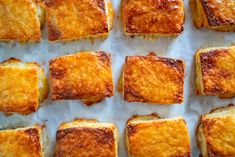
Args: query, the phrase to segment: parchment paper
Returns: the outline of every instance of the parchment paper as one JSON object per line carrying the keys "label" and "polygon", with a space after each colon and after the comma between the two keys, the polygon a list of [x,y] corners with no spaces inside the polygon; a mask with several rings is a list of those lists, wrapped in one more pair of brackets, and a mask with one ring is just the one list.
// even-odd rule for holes
{"label": "parchment paper", "polygon": [[[203,29],[197,30],[192,23],[191,9],[189,7],[188,0],[185,0],[186,16],[183,34],[176,38],[164,37],[152,40],[139,38],[131,38],[124,35],[122,29],[120,15],[120,0],[112,0],[115,10],[114,26],[109,37],[104,40],[95,40],[94,44],[87,40],[82,40],[69,42],[49,43],[47,40],[47,28],[44,26],[41,43],[29,44],[20,44],[16,42],[6,43],[0,43],[0,60],[2,61],[11,57],[15,57],[25,61],[36,61],[41,63],[48,77],[48,61],[52,58],[63,55],[75,53],[84,50],[103,50],[111,53],[113,76],[115,84],[115,96],[112,97],[90,107],[85,106],[79,101],[51,101],[49,93],[48,99],[41,104],[42,105],[37,112],[27,116],[23,116],[16,114],[7,117],[0,113],[0,127],[4,128],[33,125],[35,123],[46,124],[45,132],[48,138],[45,146],[46,156],[53,156],[55,144],[55,134],[58,127],[61,122],[73,120],[75,118],[95,118],[102,122],[113,122],[118,126],[120,135],[119,152],[119,157],[126,157],[127,155],[124,145],[123,132],[127,119],[136,114],[150,114],[154,112],[158,113],[162,117],[173,117],[181,115],[185,118],[190,132],[192,157],[198,157],[199,151],[196,144],[195,133],[195,129],[200,115],[208,112],[212,109],[217,107],[226,105],[234,102],[234,99],[222,100],[216,97],[195,96],[195,71],[194,54],[198,48],[204,48],[212,46],[230,46],[235,40],[235,33],[221,33]],[[122,96],[117,91],[117,84],[125,56],[136,55],[145,55],[153,51],[160,56],[170,57],[179,59],[183,59],[186,63],[186,68],[184,94],[184,103],[173,105],[151,105],[140,103],[130,103],[124,102]]]}

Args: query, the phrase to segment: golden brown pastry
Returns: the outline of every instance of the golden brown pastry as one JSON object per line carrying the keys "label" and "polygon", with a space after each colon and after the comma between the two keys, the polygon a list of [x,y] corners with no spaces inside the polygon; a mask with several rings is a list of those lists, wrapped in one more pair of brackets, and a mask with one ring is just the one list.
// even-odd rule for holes
{"label": "golden brown pastry", "polygon": [[203,157],[234,157],[235,155],[235,106],[231,105],[230,106],[216,109],[213,110],[209,113],[201,116],[201,120],[198,126],[197,131],[197,141]]}
{"label": "golden brown pastry", "polygon": [[147,116],[135,116],[127,121],[126,130],[126,144],[129,156],[130,157],[157,157],[155,156],[164,157],[190,157],[190,142],[189,135],[185,120],[181,117],[165,119],[160,119],[159,115],[154,114]]}
{"label": "golden brown pastry", "polygon": [[182,33],[183,29],[184,19],[184,5],[183,0],[122,0],[121,8],[123,25],[125,34],[131,36],[148,36],[150,35],[154,37],[159,36],[176,36]]}
{"label": "golden brown pastry", "polygon": [[42,7],[42,2],[39,1],[41,0],[0,0],[0,41],[18,40],[19,41],[39,41],[41,36],[40,23],[40,21],[42,26],[43,24],[43,19],[44,11]]}
{"label": "golden brown pastry", "polygon": [[11,58],[1,63],[0,64],[0,110],[6,114],[10,114],[15,112],[22,114],[29,114],[33,112],[37,111],[40,102],[42,102],[47,96],[48,91],[47,80],[43,70],[40,65],[34,62],[30,62],[24,63],[17,59]]}
{"label": "golden brown pastry", "polygon": [[36,125],[32,127],[30,127],[6,130],[1,130],[0,133],[0,156],[3,157],[44,157],[43,148],[42,126]]}
{"label": "golden brown pastry", "polygon": [[51,41],[61,41],[78,39],[83,38],[107,37],[110,30],[111,30],[113,19],[113,11],[112,4],[105,0],[50,0],[46,0],[46,5],[48,32],[48,39]]}
{"label": "golden brown pastry", "polygon": [[145,56],[127,56],[125,62],[122,75],[119,82],[119,91],[122,91],[125,101],[132,102],[139,102],[161,104],[170,104],[181,103],[183,102],[184,76],[184,62],[181,60],[172,59],[168,58],[157,57],[154,53],[149,54],[151,55]]}
{"label": "golden brown pastry", "polygon": [[235,5],[235,1],[233,0],[190,0],[190,4],[192,9],[194,23],[197,28],[202,28],[202,27],[210,29],[217,31],[221,31],[225,32],[230,31],[235,31],[235,8],[234,10]]}
{"label": "golden brown pastry", "polygon": [[235,96],[235,46],[230,46],[232,47],[216,47],[203,49],[199,49],[196,54],[196,90],[198,95],[209,95],[218,96],[221,98],[231,98]]}
{"label": "golden brown pastry", "polygon": [[114,124],[110,123],[99,123],[98,121],[90,119],[86,120],[87,119],[79,119],[72,122],[66,123],[62,123],[57,131],[56,136],[56,157],[118,157],[118,130]]}
{"label": "golden brown pastry", "polygon": [[106,97],[110,97],[114,95],[114,87],[112,78],[111,61],[110,55],[107,53],[99,51],[101,52],[81,52],[76,54],[68,55],[60,57],[50,60],[49,67],[50,65],[50,74],[52,93],[52,100],[71,99],[81,99],[85,104],[90,105],[94,103],[99,102]]}

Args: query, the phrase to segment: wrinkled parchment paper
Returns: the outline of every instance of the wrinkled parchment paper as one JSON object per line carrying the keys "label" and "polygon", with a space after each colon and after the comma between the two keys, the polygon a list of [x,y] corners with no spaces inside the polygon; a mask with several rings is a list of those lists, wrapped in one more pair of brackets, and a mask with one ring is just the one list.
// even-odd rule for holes
{"label": "wrinkled parchment paper", "polygon": [[[119,148],[119,157],[126,157],[127,155],[124,145],[123,132],[127,119],[136,114],[150,114],[154,112],[158,113],[162,117],[173,117],[181,115],[185,118],[190,132],[191,146],[191,151],[192,157],[198,157],[199,151],[196,144],[195,133],[195,129],[201,114],[209,112],[211,109],[233,103],[234,99],[223,100],[213,97],[195,96],[195,69],[194,54],[198,48],[204,48],[214,46],[228,46],[235,42],[235,33],[226,33],[216,32],[204,29],[198,31],[192,23],[191,9],[189,7],[188,0],[185,0],[186,15],[186,19],[184,27],[184,32],[177,38],[164,37],[152,40],[137,38],[131,38],[124,35],[122,29],[120,18],[120,0],[112,0],[115,10],[114,26],[109,37],[104,40],[95,40],[94,44],[87,40],[82,40],[69,42],[49,43],[47,40],[47,28],[44,26],[41,43],[29,44],[20,44],[16,42],[6,43],[0,43],[0,60],[2,61],[11,57],[15,57],[25,61],[36,61],[40,63],[48,76],[48,61],[52,58],[63,55],[75,53],[84,50],[103,50],[111,53],[113,76],[116,88],[114,96],[90,107],[85,106],[79,101],[51,101],[49,93],[48,99],[42,103],[38,111],[27,116],[23,116],[16,114],[7,117],[1,113],[0,116],[0,128],[10,128],[20,126],[28,126],[37,123],[46,124],[45,132],[47,136],[47,141],[45,144],[46,157],[53,156],[55,144],[55,134],[58,127],[61,122],[73,120],[75,118],[95,118],[102,122],[113,122],[118,126],[120,135]],[[117,91],[117,84],[125,56],[134,55],[146,55],[153,50],[157,55],[162,56],[183,59],[186,63],[186,68],[184,94],[184,103],[173,105],[152,105],[140,103],[130,103],[124,102],[122,96]]]}

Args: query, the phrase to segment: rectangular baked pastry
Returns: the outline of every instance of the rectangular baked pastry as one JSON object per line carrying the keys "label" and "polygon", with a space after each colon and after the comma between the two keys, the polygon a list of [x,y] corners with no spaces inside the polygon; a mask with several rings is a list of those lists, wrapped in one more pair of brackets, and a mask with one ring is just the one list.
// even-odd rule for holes
{"label": "rectangular baked pastry", "polygon": [[192,9],[193,15],[193,19],[194,23],[197,28],[202,28],[202,27],[210,29],[217,31],[225,31],[223,32],[231,31],[235,31],[235,11],[234,9],[235,5],[235,1],[233,0],[190,0],[190,4]]}
{"label": "rectangular baked pastry", "polygon": [[170,104],[181,103],[183,102],[184,88],[184,62],[181,60],[179,60],[168,58],[157,57],[154,53],[150,53],[150,55],[146,56],[128,56],[126,57],[122,75],[119,82],[119,89],[123,94],[125,101],[132,102],[138,102],[160,104]]}
{"label": "rectangular baked pastry", "polygon": [[118,157],[118,129],[114,124],[110,123],[100,123],[96,120],[84,119],[79,119],[72,122],[66,123],[62,123],[57,131],[56,136],[56,157],[111,157]]}
{"label": "rectangular baked pastry", "polygon": [[41,20],[41,25],[43,25],[43,15],[45,14],[43,8],[40,4],[42,0],[16,0],[1,0],[0,3],[0,41],[18,40],[19,41],[39,41],[40,39],[41,33],[40,26],[40,22]]}
{"label": "rectangular baked pastry", "polygon": [[80,52],[80,53],[63,56],[50,60],[49,67],[50,65],[51,92],[52,90],[52,100],[73,99],[78,99],[82,100],[85,104],[90,105],[94,103],[102,101],[106,97],[110,97],[114,95],[114,88],[112,76],[111,61],[110,54],[101,51],[99,52]]}
{"label": "rectangular baked pastry", "polygon": [[202,115],[201,118],[200,122],[197,129],[197,141],[203,157],[234,157],[235,155],[235,106],[231,105],[227,106],[229,107],[225,107],[212,110],[210,113]]}
{"label": "rectangular baked pastry", "polygon": [[235,96],[235,46],[230,46],[232,47],[216,47],[203,49],[199,49],[196,53],[196,89],[197,95],[209,95],[218,96],[221,98],[231,98]]}
{"label": "rectangular baked pastry", "polygon": [[28,127],[15,129],[3,130],[0,131],[0,156],[3,157],[44,157],[43,148],[43,131],[42,126],[36,125],[32,126],[34,127]]}
{"label": "rectangular baked pastry", "polygon": [[184,4],[183,0],[127,0],[122,0],[121,8],[121,12],[124,31],[126,35],[133,36],[149,36],[153,37],[162,36],[176,36],[182,33],[183,29],[183,25],[185,20],[184,9]]}
{"label": "rectangular baked pastry", "polygon": [[48,39],[51,41],[61,41],[78,39],[83,38],[107,37],[111,29],[114,15],[112,5],[111,3],[105,0],[85,0],[87,1],[81,0],[46,0],[46,10],[47,14],[46,16],[48,28]]}
{"label": "rectangular baked pastry", "polygon": [[190,142],[189,135],[185,120],[181,117],[166,119],[161,119],[157,114],[153,114],[148,116],[135,116],[131,118],[127,121],[126,128],[126,145],[128,152],[129,157],[156,157],[154,156],[163,157],[190,157]]}
{"label": "rectangular baked pastry", "polygon": [[47,80],[43,70],[38,64],[34,62],[30,62],[24,63],[17,59],[11,58],[1,63],[0,64],[0,110],[6,114],[10,114],[15,112],[22,114],[28,114],[37,111],[40,102],[41,102],[46,98],[48,91]]}

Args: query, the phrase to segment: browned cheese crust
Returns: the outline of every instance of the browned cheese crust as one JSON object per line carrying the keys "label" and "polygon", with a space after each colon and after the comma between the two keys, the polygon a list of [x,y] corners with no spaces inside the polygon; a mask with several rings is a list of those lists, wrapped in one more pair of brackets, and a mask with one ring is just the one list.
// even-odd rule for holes
{"label": "browned cheese crust", "polygon": [[210,119],[202,119],[202,123],[204,134],[206,138],[207,143],[207,147],[209,155],[209,157],[218,157],[216,156],[222,157],[235,156],[235,128],[234,130],[235,122],[235,118],[233,117],[220,117],[222,118]]}
{"label": "browned cheese crust", "polygon": [[148,56],[130,56],[126,57],[124,68],[124,73],[123,77],[124,85],[124,100],[131,102],[142,102],[147,103],[166,104],[183,103],[184,75],[184,61],[167,58],[163,58],[152,55]]}
{"label": "browned cheese crust", "polygon": [[[214,109],[213,112],[212,112],[208,114],[202,115],[200,123],[198,126],[197,134],[198,142],[199,146],[205,145],[206,149],[206,152],[204,152],[204,157],[234,157],[235,155],[235,125],[235,108],[234,106],[230,106],[225,108]],[[203,136],[204,140],[202,142],[202,137],[199,137],[199,126],[203,134]],[[228,114],[225,112],[229,112],[229,110],[233,110],[233,113]],[[209,115],[214,114],[217,116],[211,116]],[[221,114],[220,115],[216,115],[217,114]]]}
{"label": "browned cheese crust", "polygon": [[221,1],[215,0],[201,0],[207,16],[209,22],[211,26],[226,25],[234,25],[235,23],[235,8],[234,10],[235,5],[235,1],[233,0],[219,0]]}
{"label": "browned cheese crust", "polygon": [[23,114],[29,114],[29,113],[37,111],[39,103],[39,88],[38,84],[39,80],[38,76],[39,74],[38,65],[34,63],[26,63],[26,65],[34,64],[35,67],[23,68],[25,67],[9,66],[3,64],[15,63],[17,64],[22,62],[18,61],[20,60],[12,59],[7,60],[7,61],[0,63],[0,111],[5,112],[3,113],[9,114],[13,112],[15,112]]}
{"label": "browned cheese crust", "polygon": [[40,142],[41,130],[40,126],[35,126],[35,127],[23,129],[11,130],[6,130],[0,131],[0,156],[3,157],[18,157],[22,156],[27,157],[41,157],[45,156],[43,154],[42,145]]}
{"label": "browned cheese crust", "polygon": [[115,143],[114,130],[111,128],[96,128],[80,127],[74,128],[76,127],[72,128],[69,128],[58,130],[56,136],[57,145],[56,146],[56,157],[108,157],[116,157]]}
{"label": "browned cheese crust", "polygon": [[106,36],[108,32],[108,23],[106,15],[105,0],[85,0],[87,1],[81,0],[46,0],[46,10],[47,14],[46,17],[48,28],[48,37],[50,41],[59,40],[69,40],[89,37]]}
{"label": "browned cheese crust", "polygon": [[235,1],[233,0],[190,0],[191,7],[193,12],[193,17],[195,26],[199,28],[203,27],[211,29],[218,31],[235,31],[235,11],[234,9],[235,5]]}
{"label": "browned cheese crust", "polygon": [[175,35],[179,34],[183,31],[184,17],[184,5],[183,0],[122,0],[122,16],[124,28],[124,30],[127,35],[146,35],[150,34],[157,35]]}
{"label": "browned cheese crust", "polygon": [[[204,53],[200,53],[200,51],[199,50],[200,55],[198,59],[200,59],[202,80],[202,86],[204,87],[201,87],[204,95],[216,95],[221,97],[222,98],[230,98],[234,96],[235,94],[235,46],[228,48],[222,48],[211,50],[208,51]],[[202,94],[200,90],[199,89],[198,94]]]}
{"label": "browned cheese crust", "polygon": [[39,41],[40,39],[41,34],[40,27],[40,23],[37,12],[37,7],[35,1],[36,0],[0,0],[0,40],[7,41],[11,40],[26,41]]}
{"label": "browned cheese crust", "polygon": [[114,87],[112,78],[111,61],[110,55],[104,52],[96,52],[98,53],[90,52],[83,52],[75,54],[59,57],[51,60],[49,64],[50,68],[50,74],[52,93],[52,100],[69,99],[92,99],[93,101],[98,100],[100,101],[106,97],[111,97],[114,93]]}
{"label": "browned cheese crust", "polygon": [[136,122],[131,122],[127,124],[126,131],[127,145],[128,149],[128,153],[130,157],[154,157],[158,156],[165,157],[190,157],[190,143],[188,131],[186,124],[183,118],[177,118],[175,119],[170,119],[148,120]]}

